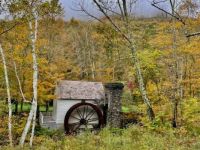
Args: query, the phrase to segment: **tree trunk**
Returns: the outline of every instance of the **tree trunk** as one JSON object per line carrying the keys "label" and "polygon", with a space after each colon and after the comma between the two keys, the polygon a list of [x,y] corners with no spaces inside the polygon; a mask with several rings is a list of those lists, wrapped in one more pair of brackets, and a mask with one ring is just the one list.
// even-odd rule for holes
{"label": "tree trunk", "polygon": [[[180,95],[179,91],[180,87],[179,80],[179,63],[177,53],[177,49],[176,45],[177,41],[176,36],[177,38],[176,31],[176,26],[175,28],[176,23],[176,19],[175,18],[171,18],[173,19],[172,22],[172,47],[173,67],[173,76],[172,82],[173,88],[172,86],[173,91],[172,104],[173,106],[172,111],[172,127],[176,128],[177,127],[178,107],[178,103],[180,100]],[[176,2],[177,1],[173,0],[171,4],[172,14],[174,16],[175,16],[176,8]]]}
{"label": "tree trunk", "polygon": [[18,72],[17,71],[17,67],[15,62],[13,59],[13,62],[15,73],[18,83],[20,92],[23,99],[23,102],[26,102],[26,99],[23,92],[20,79],[19,78]]}
{"label": "tree trunk", "polygon": [[173,107],[174,105],[173,112],[172,125],[172,127],[176,128],[177,126],[177,114],[178,110],[177,112],[178,108],[178,102],[179,101],[175,100],[174,101]]}
{"label": "tree trunk", "polygon": [[35,104],[33,118],[32,129],[30,141],[30,147],[32,147],[33,141],[35,130],[36,121],[37,111],[37,101],[35,101],[36,103]]}
{"label": "tree trunk", "polygon": [[180,63],[180,82],[181,80],[180,87],[180,95],[179,108],[180,112],[179,110],[180,114],[179,112],[180,116],[180,124],[182,124],[182,113],[183,115],[182,110],[182,103],[184,96],[184,89],[182,81],[183,81],[183,71],[184,65],[183,58],[181,58]]}
{"label": "tree trunk", "polygon": [[37,61],[36,46],[37,35],[38,27],[38,16],[35,9],[33,7],[33,14],[35,23],[34,28],[34,33],[33,31],[32,22],[30,21],[29,20],[30,37],[32,50],[33,66],[33,97],[31,111],[30,111],[28,119],[25,127],[20,141],[20,145],[23,146],[26,137],[31,124],[32,119],[33,119],[32,128],[31,136],[30,141],[30,145],[32,148],[32,145],[34,134],[36,120],[37,106],[37,96],[38,78],[38,65]]}
{"label": "tree trunk", "polygon": [[[35,21],[34,32],[32,40],[32,50],[33,66],[33,101],[35,101],[35,106],[32,108],[34,109],[33,112],[34,113],[33,118],[32,131],[30,141],[30,145],[32,148],[32,144],[34,135],[36,120],[37,108],[37,98],[38,90],[37,92],[38,84],[38,66],[36,50],[36,44],[38,28],[38,16],[35,9],[34,8],[33,13]],[[29,27],[32,31],[32,24],[33,23],[29,22]]]}
{"label": "tree trunk", "polygon": [[11,146],[13,145],[12,134],[12,106],[11,102],[10,87],[8,78],[7,65],[6,67],[6,62],[3,49],[2,48],[0,43],[0,51],[2,59],[4,70],[4,75],[6,83],[7,92],[8,102],[8,108],[9,112],[8,117],[8,131],[9,135],[8,133],[10,145]]}
{"label": "tree trunk", "polygon": [[143,100],[144,102],[147,106],[147,114],[150,120],[153,121],[155,117],[154,111],[153,110],[149,99],[148,98],[146,90],[144,84],[143,76],[142,76],[139,60],[137,58],[136,54],[135,49],[133,46],[131,49],[132,53],[133,61],[135,67],[137,78],[139,85],[140,92]]}
{"label": "tree trunk", "polygon": [[24,143],[25,140],[30,127],[32,119],[33,119],[33,112],[34,114],[33,110],[35,103],[35,101],[32,102],[31,110],[30,110],[28,118],[25,126],[21,137],[20,142],[21,147],[23,147]]}

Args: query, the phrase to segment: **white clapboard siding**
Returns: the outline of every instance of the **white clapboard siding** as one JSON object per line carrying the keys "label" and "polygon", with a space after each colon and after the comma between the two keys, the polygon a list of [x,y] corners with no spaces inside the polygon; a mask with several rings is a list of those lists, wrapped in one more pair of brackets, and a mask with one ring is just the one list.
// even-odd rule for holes
{"label": "white clapboard siding", "polygon": [[[65,116],[68,110],[74,105],[81,102],[81,100],[56,100],[56,103],[55,101],[54,107],[57,107],[55,108],[54,109],[54,118],[56,122],[56,124],[63,124],[64,122]],[[93,104],[96,102],[92,100],[89,100],[85,102],[93,103]]]}

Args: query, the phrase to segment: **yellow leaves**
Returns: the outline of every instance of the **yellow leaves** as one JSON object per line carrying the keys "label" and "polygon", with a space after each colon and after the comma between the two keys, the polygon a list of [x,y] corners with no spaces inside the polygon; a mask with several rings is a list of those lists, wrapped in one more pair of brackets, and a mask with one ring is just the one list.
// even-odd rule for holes
{"label": "yellow leaves", "polygon": [[11,58],[18,64],[22,64],[23,61],[25,61],[21,58],[14,55],[14,58]]}
{"label": "yellow leaves", "polygon": [[171,27],[171,23],[168,21],[164,21],[159,23],[159,27],[158,30],[162,32],[163,31],[164,31],[169,28],[170,25]]}
{"label": "yellow leaves", "polygon": [[13,49],[14,51],[19,52],[23,50],[24,46],[25,45],[19,44],[15,45],[14,44]]}
{"label": "yellow leaves", "polygon": [[184,48],[183,51],[187,53],[189,53],[193,55],[195,55],[200,54],[200,49],[199,51],[200,46],[200,42],[197,40],[192,40],[192,41],[187,43]]}
{"label": "yellow leaves", "polygon": [[96,33],[94,32],[95,33],[91,34],[91,38],[96,41],[101,41],[102,43],[102,40],[105,40],[104,36]]}
{"label": "yellow leaves", "polygon": [[186,79],[181,82],[183,84],[188,84],[186,83],[195,84],[199,84],[200,82],[199,75],[197,79],[193,78],[194,79]]}
{"label": "yellow leaves", "polygon": [[199,99],[193,98],[189,98],[191,99],[185,99],[183,104],[184,110],[184,114],[183,116],[185,121],[189,122],[192,123],[190,122],[195,122],[195,121],[200,119],[199,114],[199,110],[200,106]]}
{"label": "yellow leaves", "polygon": [[148,82],[147,87],[148,93],[155,93],[157,90],[157,88],[155,84],[151,82]]}
{"label": "yellow leaves", "polygon": [[153,38],[150,42],[151,45],[157,48],[161,48],[162,49],[168,47],[172,45],[172,37],[173,36],[169,35],[162,33],[163,34],[158,34],[154,37],[156,38]]}
{"label": "yellow leaves", "polygon": [[[48,67],[48,61],[44,58],[38,58],[38,63],[41,64],[39,65],[43,67]],[[43,65],[44,65],[45,66],[43,66]]]}
{"label": "yellow leaves", "polygon": [[41,40],[37,40],[37,47],[43,47],[44,45],[48,45],[49,44],[47,39],[39,39]]}
{"label": "yellow leaves", "polygon": [[112,81],[113,78],[114,68],[106,68],[102,70],[98,70],[104,74],[103,79],[101,76],[101,80],[105,82]]}
{"label": "yellow leaves", "polygon": [[177,30],[183,28],[184,25],[180,22],[179,21],[175,23],[175,27]]}

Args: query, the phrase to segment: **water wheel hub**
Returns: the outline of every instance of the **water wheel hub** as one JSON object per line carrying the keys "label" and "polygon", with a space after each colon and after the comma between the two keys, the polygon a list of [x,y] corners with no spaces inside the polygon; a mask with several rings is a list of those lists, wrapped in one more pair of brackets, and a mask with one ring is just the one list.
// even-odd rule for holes
{"label": "water wheel hub", "polygon": [[86,125],[87,124],[87,120],[83,119],[81,119],[80,122],[81,125]]}

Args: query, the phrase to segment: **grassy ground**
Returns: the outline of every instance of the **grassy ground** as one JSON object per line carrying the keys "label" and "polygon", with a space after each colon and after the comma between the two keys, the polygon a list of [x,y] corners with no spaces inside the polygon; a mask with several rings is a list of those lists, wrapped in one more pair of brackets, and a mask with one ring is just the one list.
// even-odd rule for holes
{"label": "grassy ground", "polygon": [[[22,112],[29,112],[31,107],[31,104],[25,103],[24,102]],[[41,105],[40,107],[40,111],[46,111],[46,106],[45,105]],[[21,105],[19,102],[18,108],[18,112],[21,112]],[[49,111],[52,111],[53,109],[53,107],[51,106],[49,106]],[[12,108],[13,108],[13,112],[15,112],[15,106],[13,103]]]}
{"label": "grassy ground", "polygon": [[[149,123],[144,123],[143,126],[135,125],[131,125],[127,128],[121,129],[112,129],[106,128],[102,129],[97,133],[86,132],[76,136],[66,136],[63,131],[54,131],[37,127],[34,140],[34,145],[33,149],[38,150],[200,150],[200,128],[197,121],[190,123],[188,122],[182,123],[182,126],[176,129],[171,128],[170,121],[168,126],[168,123],[162,124],[157,119],[153,124]],[[15,119],[17,125],[13,131],[15,131],[15,136],[14,141],[15,145],[17,145],[23,128],[22,119],[17,114]],[[122,107],[122,111],[126,113],[126,112],[135,111],[132,107],[128,108],[126,107]],[[25,103],[23,111],[30,111],[30,105]],[[0,145],[0,150],[12,150],[10,147]],[[29,136],[27,136],[27,140],[24,149],[30,149],[28,144]],[[16,146],[12,149],[15,150],[21,150],[20,146]],[[45,105],[40,109],[45,111]],[[4,134],[7,135],[7,129]],[[7,138],[5,135],[4,139]],[[17,126],[22,125],[19,127]]]}
{"label": "grassy ground", "polygon": [[[195,135],[187,131],[187,132],[182,128],[176,129],[172,129],[160,128],[152,129],[150,128],[133,125],[126,129],[111,129],[113,130],[107,128],[103,129],[98,133],[94,134],[89,132],[82,133],[81,135],[75,136],[67,136],[63,134],[63,131],[49,131],[45,129],[36,132],[36,136],[34,142],[34,149],[39,150],[200,150],[200,139],[199,135]],[[30,149],[27,144],[24,149]],[[11,149],[6,147],[2,147],[2,149]],[[20,149],[18,146],[13,149]]]}

